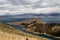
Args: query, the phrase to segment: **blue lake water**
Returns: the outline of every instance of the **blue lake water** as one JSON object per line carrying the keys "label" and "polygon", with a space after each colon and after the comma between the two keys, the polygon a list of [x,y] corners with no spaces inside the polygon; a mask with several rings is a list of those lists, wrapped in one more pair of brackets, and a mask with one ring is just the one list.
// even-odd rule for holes
{"label": "blue lake water", "polygon": [[[32,18],[16,18],[4,17],[0,17],[0,22],[10,22],[19,21],[23,21],[29,19],[34,19]],[[60,17],[40,17],[39,19],[47,23],[60,23]]]}

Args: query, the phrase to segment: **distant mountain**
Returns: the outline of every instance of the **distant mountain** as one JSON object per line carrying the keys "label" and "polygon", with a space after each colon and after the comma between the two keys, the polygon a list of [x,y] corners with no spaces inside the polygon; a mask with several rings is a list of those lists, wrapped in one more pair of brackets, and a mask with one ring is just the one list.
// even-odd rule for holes
{"label": "distant mountain", "polygon": [[23,14],[11,15],[12,14],[8,15],[10,14],[1,16],[0,17],[15,17],[26,18],[33,18],[38,17],[36,18],[43,17],[50,17],[48,16],[56,17],[60,16],[60,13],[48,13],[50,14],[46,13],[47,14],[41,13],[36,14],[28,13],[29,14],[26,13],[24,14]]}
{"label": "distant mountain", "polygon": [[60,13],[51,13],[49,14],[47,15],[49,16],[60,16]]}

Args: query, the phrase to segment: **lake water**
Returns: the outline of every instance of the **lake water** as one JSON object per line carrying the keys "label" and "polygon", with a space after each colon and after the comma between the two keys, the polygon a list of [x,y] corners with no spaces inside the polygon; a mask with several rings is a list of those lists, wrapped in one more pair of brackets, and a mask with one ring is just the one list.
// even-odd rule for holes
{"label": "lake water", "polygon": [[[23,21],[29,19],[34,19],[32,18],[14,18],[10,17],[12,18],[8,17],[0,17],[0,22],[10,22],[19,21]],[[60,17],[40,17],[39,19],[43,21],[43,22],[50,23],[60,23]]]}

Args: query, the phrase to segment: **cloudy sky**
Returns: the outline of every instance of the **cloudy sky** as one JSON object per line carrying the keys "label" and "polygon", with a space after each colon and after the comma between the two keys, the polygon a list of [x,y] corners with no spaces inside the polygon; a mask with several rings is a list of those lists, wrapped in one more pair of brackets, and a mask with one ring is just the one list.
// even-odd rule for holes
{"label": "cloudy sky", "polygon": [[0,15],[15,14],[19,14],[26,13],[60,13],[60,0],[0,0]]}

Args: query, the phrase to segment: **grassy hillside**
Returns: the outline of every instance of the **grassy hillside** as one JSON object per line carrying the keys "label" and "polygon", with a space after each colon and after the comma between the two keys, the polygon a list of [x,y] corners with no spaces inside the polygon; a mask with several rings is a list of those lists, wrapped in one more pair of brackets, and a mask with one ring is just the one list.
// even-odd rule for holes
{"label": "grassy hillside", "polygon": [[[30,40],[48,40],[48,39],[41,37],[30,34],[25,33],[17,29],[13,28],[10,26],[3,23],[0,23],[0,39],[2,40],[7,39],[5,40],[10,40],[11,39],[12,40],[16,39],[14,40],[20,39],[18,40],[25,40],[27,38]],[[8,39],[9,37],[10,39]],[[5,37],[6,37],[6,38],[5,39]],[[21,38],[22,38],[23,39],[21,39]]]}
{"label": "grassy hillside", "polygon": [[3,23],[0,23],[0,30],[6,32],[14,34],[22,35],[20,34],[25,35],[23,34],[22,33],[22,32],[14,28],[13,28],[10,26]]}

